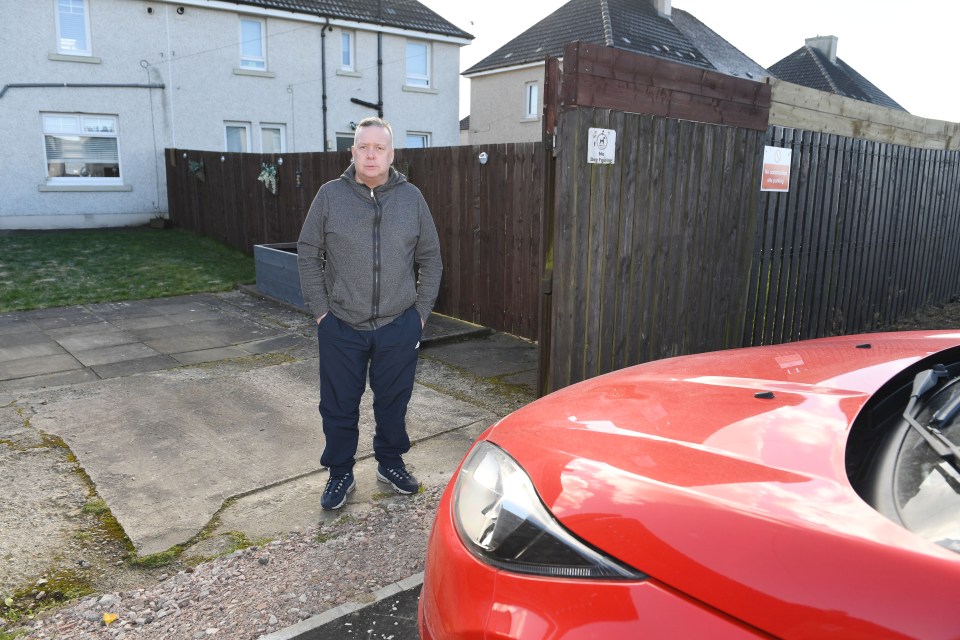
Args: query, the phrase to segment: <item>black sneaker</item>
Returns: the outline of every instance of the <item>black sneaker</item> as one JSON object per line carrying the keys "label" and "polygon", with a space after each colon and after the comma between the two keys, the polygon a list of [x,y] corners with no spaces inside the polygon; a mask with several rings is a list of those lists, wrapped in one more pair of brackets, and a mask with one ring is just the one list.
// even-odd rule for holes
{"label": "black sneaker", "polygon": [[387,468],[378,463],[377,474],[378,481],[391,484],[394,490],[398,493],[405,495],[413,494],[419,492],[419,484],[417,479],[403,466],[392,468]]}
{"label": "black sneaker", "polygon": [[346,474],[337,476],[330,476],[327,483],[321,498],[321,507],[325,510],[334,510],[338,509],[344,505],[347,498],[347,494],[355,490],[356,486],[355,480],[351,471]]}

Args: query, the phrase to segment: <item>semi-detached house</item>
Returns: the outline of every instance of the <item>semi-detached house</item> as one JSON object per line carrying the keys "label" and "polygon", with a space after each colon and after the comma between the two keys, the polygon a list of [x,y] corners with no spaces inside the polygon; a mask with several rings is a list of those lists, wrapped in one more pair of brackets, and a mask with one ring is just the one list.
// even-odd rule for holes
{"label": "semi-detached house", "polygon": [[356,121],[380,114],[394,125],[397,147],[458,145],[459,141],[459,50],[473,37],[414,0],[254,0],[234,2],[211,0],[31,0],[8,12],[0,36],[0,53],[5,64],[0,94],[0,115],[4,123],[2,153],[3,193],[0,202],[0,229],[70,228],[140,224],[167,212],[163,151],[166,147],[231,152],[282,153],[333,150],[350,146]]}

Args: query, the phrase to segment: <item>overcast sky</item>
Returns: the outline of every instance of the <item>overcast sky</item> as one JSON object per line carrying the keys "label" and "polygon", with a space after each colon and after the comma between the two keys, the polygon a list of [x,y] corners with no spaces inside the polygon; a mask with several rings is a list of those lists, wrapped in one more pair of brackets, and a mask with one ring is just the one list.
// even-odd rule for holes
{"label": "overcast sky", "polygon": [[[689,12],[762,66],[767,67],[803,46],[805,38],[820,35],[838,36],[837,56],[914,115],[960,123],[960,84],[957,80],[957,41],[960,37],[960,0],[807,0],[784,2],[765,0],[674,0],[673,6]],[[425,5],[476,37],[472,44],[461,49],[461,72],[563,5],[566,0],[482,0],[474,3],[461,0],[420,0]],[[462,81],[460,116],[469,114],[469,95],[466,81]]]}

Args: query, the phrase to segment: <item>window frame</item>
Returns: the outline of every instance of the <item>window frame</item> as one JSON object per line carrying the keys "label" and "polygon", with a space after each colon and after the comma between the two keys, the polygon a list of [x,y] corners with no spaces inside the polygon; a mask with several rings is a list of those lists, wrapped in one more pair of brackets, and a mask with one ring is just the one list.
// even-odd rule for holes
{"label": "window frame", "polygon": [[[286,125],[282,123],[259,123],[258,127],[259,135],[260,149],[261,153],[286,153]],[[279,131],[280,147],[277,151],[266,151],[264,148],[264,133],[268,130],[275,130]]]}
{"label": "window frame", "polygon": [[[356,36],[355,31],[344,29],[341,32],[340,63],[338,68],[343,71],[348,71],[352,72],[356,70],[356,62],[355,58],[356,44]],[[345,54],[349,59],[345,64],[344,59]],[[343,39],[347,40],[346,44]]]}
{"label": "window frame", "polygon": [[538,119],[540,115],[539,96],[539,81],[531,81],[524,84],[524,119]]}
{"label": "window frame", "polygon": [[[429,132],[415,131],[407,131],[405,137],[405,148],[429,148],[431,145],[431,135]],[[416,138],[423,141],[423,145],[415,146],[411,146],[409,143],[411,138]]]}
{"label": "window frame", "polygon": [[[420,89],[429,89],[433,88],[432,77],[432,47],[430,42],[421,40],[415,40],[407,39],[405,46],[405,86]],[[410,55],[410,46],[416,46],[423,47],[425,60],[426,71],[425,75],[417,73],[411,73],[410,63],[414,57]]]}
{"label": "window frame", "polygon": [[[240,121],[224,121],[224,150],[227,152],[234,152],[245,153],[251,151],[251,123]],[[244,142],[244,148],[240,150],[231,150],[229,132],[231,128],[243,129],[244,133],[243,144]]]}
{"label": "window frame", "polygon": [[[56,40],[57,53],[61,55],[84,57],[92,57],[91,33],[90,24],[89,4],[88,0],[52,0],[55,4]],[[78,4],[82,9],[83,28],[85,41],[85,48],[66,48],[62,47],[64,39],[62,19],[62,11],[63,3],[67,3],[74,6]]]}
{"label": "window frame", "polygon": [[[69,185],[73,186],[82,185],[123,185],[123,177],[120,146],[119,114],[102,113],[55,112],[40,112],[41,120],[41,135],[44,151],[44,159],[47,173],[45,181],[47,185]],[[59,136],[110,139],[115,140],[116,154],[116,168],[117,176],[64,175],[60,176],[50,176],[51,159],[48,153],[48,136]],[[48,118],[76,119],[77,126],[75,130],[69,131],[59,128],[48,128]],[[84,121],[111,120],[113,130],[107,131],[98,130],[94,131],[87,130]],[[68,164],[64,159],[63,164]]]}
{"label": "window frame", "polygon": [[[239,16],[239,68],[244,70],[253,71],[267,71],[266,32],[266,21],[262,19],[245,16]],[[244,34],[244,23],[257,24],[259,27],[259,38],[246,40]],[[245,45],[256,41],[260,43],[259,50],[259,55],[251,55],[245,51]]]}

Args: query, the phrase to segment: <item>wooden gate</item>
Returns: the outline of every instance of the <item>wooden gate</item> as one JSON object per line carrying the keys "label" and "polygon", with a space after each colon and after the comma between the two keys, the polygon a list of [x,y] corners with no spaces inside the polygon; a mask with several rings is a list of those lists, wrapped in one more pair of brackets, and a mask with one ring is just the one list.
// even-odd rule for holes
{"label": "wooden gate", "polygon": [[[925,305],[950,301],[960,292],[960,150],[923,148],[782,126],[769,126],[772,86],[581,42],[566,47],[561,75],[557,61],[548,60],[545,87],[545,195],[539,389],[542,394],[624,366],[682,354],[874,330]],[[786,193],[760,192],[764,146],[791,148],[790,190]],[[591,129],[611,129],[617,137],[613,164],[596,164],[587,160]],[[951,127],[933,127],[935,145],[953,139],[941,133]]]}

